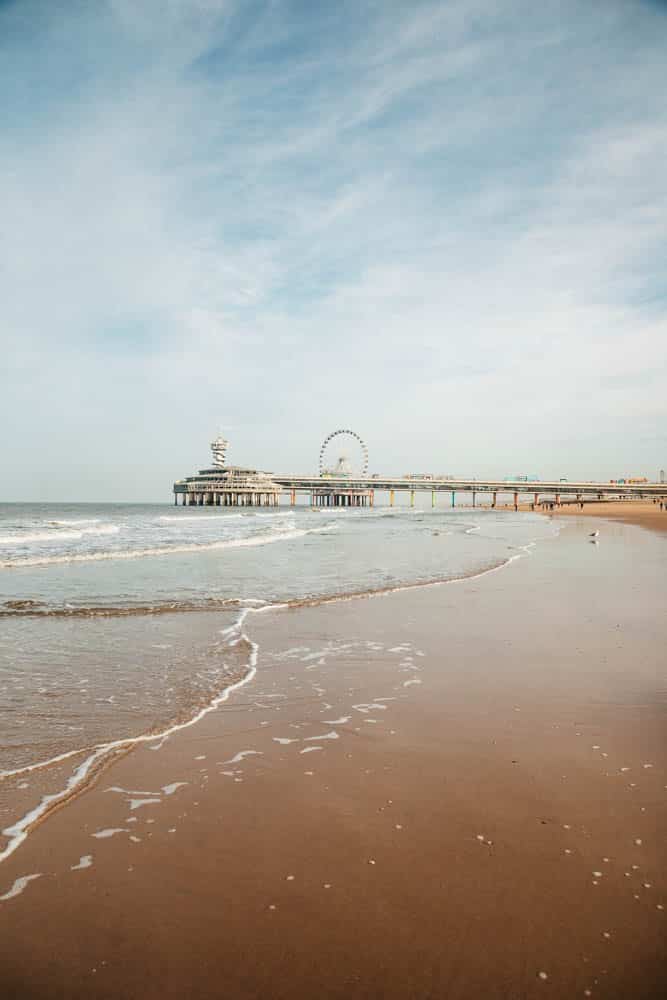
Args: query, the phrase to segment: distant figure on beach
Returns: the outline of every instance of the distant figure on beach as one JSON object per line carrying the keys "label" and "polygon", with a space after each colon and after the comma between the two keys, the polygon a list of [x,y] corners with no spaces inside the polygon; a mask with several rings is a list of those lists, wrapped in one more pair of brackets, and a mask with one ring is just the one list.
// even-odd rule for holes
{"label": "distant figure on beach", "polygon": [[600,533],[599,530],[594,531],[589,534],[590,539],[597,539]]}

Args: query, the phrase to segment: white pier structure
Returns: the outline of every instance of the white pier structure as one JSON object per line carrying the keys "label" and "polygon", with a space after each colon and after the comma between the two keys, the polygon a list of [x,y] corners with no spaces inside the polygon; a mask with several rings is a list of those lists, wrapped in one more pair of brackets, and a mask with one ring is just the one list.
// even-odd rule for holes
{"label": "white pier structure", "polygon": [[[374,505],[376,492],[387,493],[390,507],[395,504],[397,493],[408,494],[410,505],[414,506],[417,493],[430,493],[433,507],[439,494],[451,495],[451,507],[456,505],[456,494],[468,495],[475,507],[480,499],[490,500],[492,509],[498,507],[498,495],[510,495],[514,509],[518,509],[521,497],[534,508],[541,506],[558,507],[565,503],[597,502],[612,499],[666,499],[667,491],[664,483],[634,482],[597,482],[567,481],[457,479],[426,476],[393,477],[368,474],[368,451],[362,439],[353,431],[341,430],[329,435],[320,453],[320,472],[315,475],[272,474],[224,464],[228,442],[220,436],[212,442],[213,466],[173,484],[175,504],[181,496],[183,505],[277,505],[282,491],[289,491],[289,503],[295,506],[298,495],[307,495],[313,506],[359,507]],[[333,467],[325,464],[325,448],[333,439],[345,436],[358,442],[360,458],[356,470],[346,454],[334,459]]]}

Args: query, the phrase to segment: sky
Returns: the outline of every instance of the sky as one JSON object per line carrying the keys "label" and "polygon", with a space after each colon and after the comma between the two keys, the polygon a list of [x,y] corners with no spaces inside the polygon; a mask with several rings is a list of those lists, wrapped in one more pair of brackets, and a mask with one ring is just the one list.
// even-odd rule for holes
{"label": "sky", "polygon": [[230,441],[229,462],[285,473],[314,472],[322,439],[336,428],[352,427],[367,441],[371,473],[433,472],[479,478],[522,474],[587,480],[656,474],[667,465],[667,4],[661,0],[121,0],[0,0],[0,303],[0,500],[170,501],[173,481],[209,464],[209,441],[221,431]]}

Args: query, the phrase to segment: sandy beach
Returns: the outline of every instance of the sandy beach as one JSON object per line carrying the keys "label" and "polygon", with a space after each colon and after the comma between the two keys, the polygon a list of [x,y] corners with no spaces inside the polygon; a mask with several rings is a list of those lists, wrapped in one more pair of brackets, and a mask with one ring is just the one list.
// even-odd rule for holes
{"label": "sandy beach", "polygon": [[137,749],[106,770],[94,786],[40,825],[0,869],[0,920],[3,998],[311,997],[472,998],[558,997],[655,998],[665,995],[666,797],[664,539],[635,527],[601,521],[601,544],[590,544],[591,519],[563,521],[562,532],[505,568],[464,582],[248,617],[246,630],[259,649],[257,675],[216,712],[160,745]]}
{"label": "sandy beach", "polygon": [[667,532],[667,508],[660,511],[660,504],[649,501],[628,500],[630,501],[612,501],[597,503],[586,503],[582,509],[577,504],[567,504],[559,507],[553,516],[581,516],[602,518],[609,520],[638,525],[653,531]]}

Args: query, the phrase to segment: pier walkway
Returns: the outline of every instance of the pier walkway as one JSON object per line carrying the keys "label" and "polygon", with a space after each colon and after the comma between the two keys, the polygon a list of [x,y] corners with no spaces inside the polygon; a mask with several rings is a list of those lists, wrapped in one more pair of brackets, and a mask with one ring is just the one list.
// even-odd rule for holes
{"label": "pier walkway", "polygon": [[[455,507],[457,494],[468,495],[474,507],[479,498],[490,499],[492,507],[496,507],[500,495],[509,495],[517,509],[522,497],[536,507],[546,500],[559,507],[565,498],[570,502],[587,502],[609,499],[661,499],[667,497],[667,485],[657,483],[625,484],[588,482],[425,479],[399,478],[379,476],[358,478],[270,474],[271,492],[253,483],[250,490],[241,483],[221,482],[220,469],[200,470],[199,475],[174,484],[175,503],[181,496],[183,504],[202,505],[237,503],[278,503],[278,489],[289,493],[289,502],[294,506],[298,495],[308,495],[312,504],[319,506],[372,506],[377,492],[387,493],[390,506],[395,504],[397,493],[408,494],[412,506],[417,493],[431,493],[433,507],[439,494],[450,494],[451,505]],[[230,489],[247,494],[241,499],[230,496]]]}

